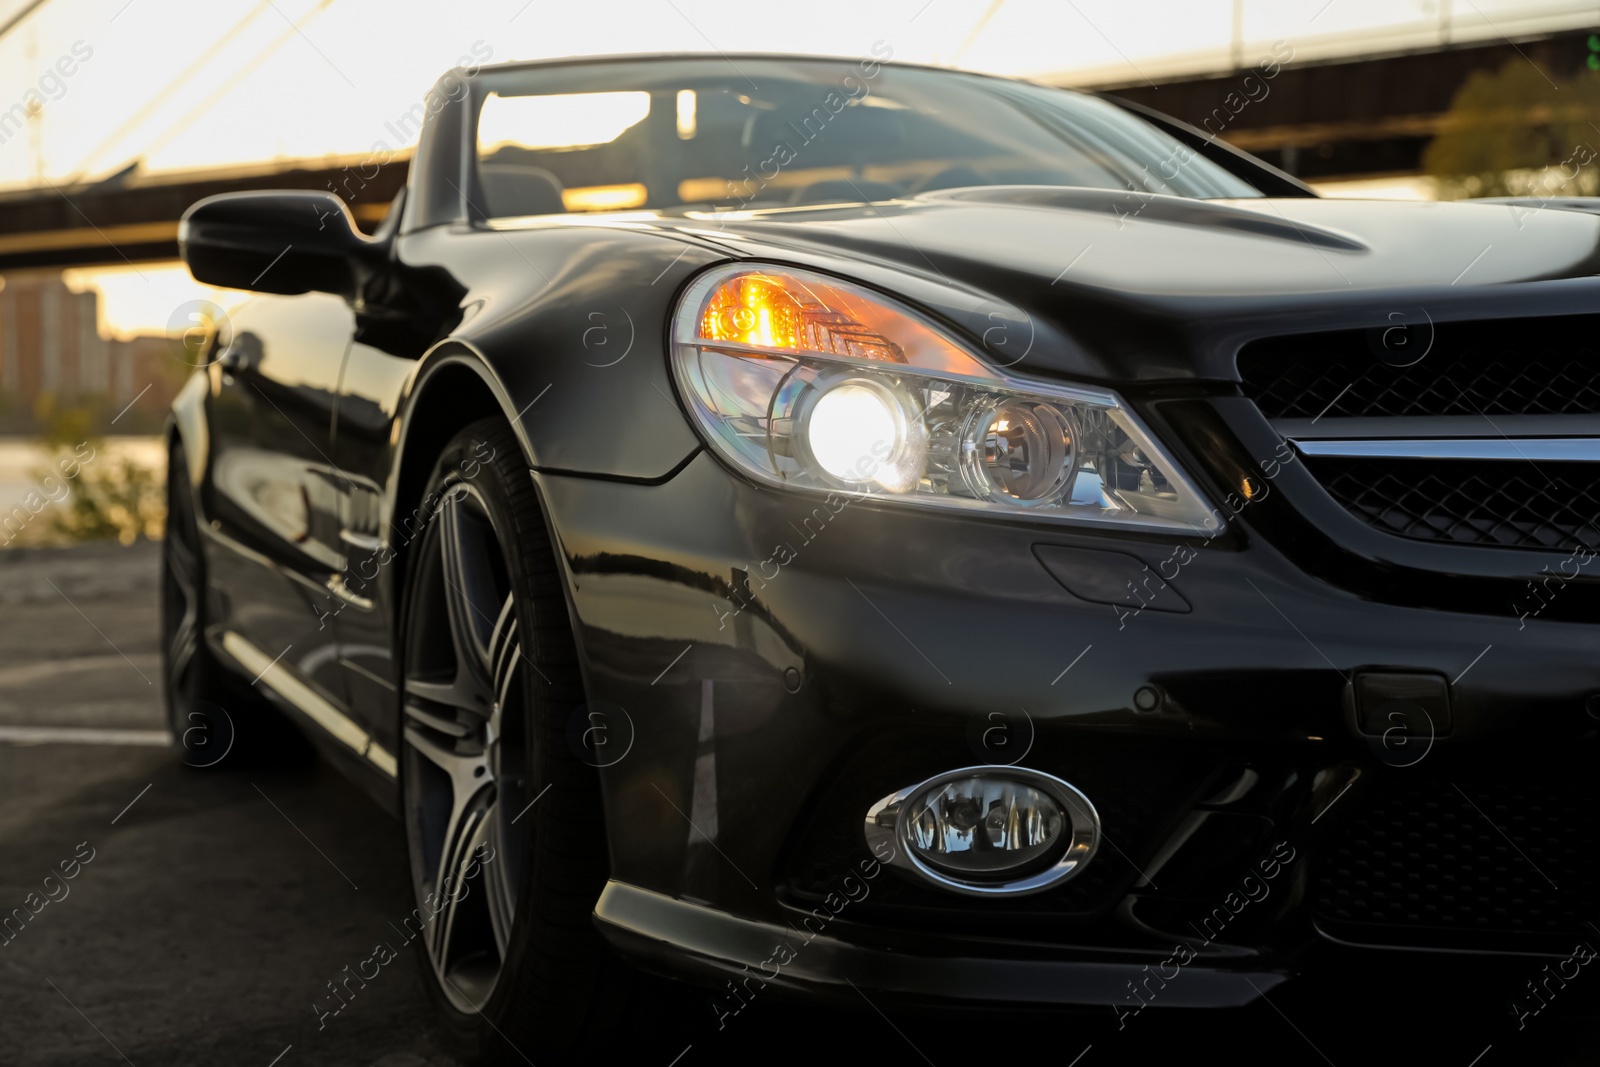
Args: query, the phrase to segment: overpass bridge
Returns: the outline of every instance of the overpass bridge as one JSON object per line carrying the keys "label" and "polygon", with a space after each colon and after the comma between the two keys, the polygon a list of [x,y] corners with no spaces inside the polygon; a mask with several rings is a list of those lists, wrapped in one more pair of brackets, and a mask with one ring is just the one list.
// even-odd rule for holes
{"label": "overpass bridge", "polygon": [[[1444,41],[1387,54],[1288,60],[1270,81],[1270,91],[1234,113],[1224,101],[1239,101],[1243,79],[1252,72],[1241,53],[1236,69],[1171,75],[1152,81],[1138,76],[1086,78],[1081,75],[1038,79],[1111,93],[1220,133],[1225,140],[1309,181],[1417,173],[1425,146],[1445,125],[1453,95],[1474,71],[1496,71],[1510,61],[1530,62],[1555,75],[1572,74],[1600,49],[1590,47],[1590,27],[1516,38],[1453,44]],[[36,267],[89,266],[177,258],[177,219],[190,204],[210,194],[249,189],[331,189],[345,196],[361,226],[373,228],[404,181],[409,160],[403,157],[376,167],[351,159],[280,162],[199,172],[144,176],[133,171],[93,184],[39,187],[0,193],[0,271]]]}
{"label": "overpass bridge", "polygon": [[[1084,79],[1065,75],[1046,80],[1110,94],[1159,110],[1200,128],[1220,132],[1223,139],[1307,181],[1419,174],[1424,148],[1446,126],[1453,96],[1474,72],[1496,72],[1510,62],[1528,62],[1554,77],[1569,76],[1600,61],[1600,48],[1591,47],[1591,37],[1600,27],[1600,12],[1596,12],[1595,25],[1526,37],[1455,44],[1440,42],[1384,54],[1288,60],[1262,89],[1248,90],[1261,97],[1241,106],[1243,80],[1253,72],[1248,52],[1236,68],[1148,80],[1128,69],[1127,76]],[[1541,116],[1529,114],[1529,124],[1536,124]],[[1596,128],[1595,145],[1600,148],[1600,128]]]}
{"label": "overpass bridge", "polygon": [[206,196],[227,192],[269,189],[336,190],[349,204],[358,224],[370,232],[384,216],[389,203],[404,184],[409,164],[407,155],[379,165],[357,156],[347,160],[293,161],[142,177],[135,172],[96,183],[67,186],[49,185],[0,193],[0,271],[27,268],[111,265],[178,258],[177,222],[189,205]]}

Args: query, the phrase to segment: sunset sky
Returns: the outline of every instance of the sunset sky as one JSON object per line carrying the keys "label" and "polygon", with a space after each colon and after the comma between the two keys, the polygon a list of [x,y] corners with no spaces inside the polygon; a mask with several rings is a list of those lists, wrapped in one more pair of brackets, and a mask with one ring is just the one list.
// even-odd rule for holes
{"label": "sunset sky", "polygon": [[[628,2],[353,0],[51,0],[0,39],[0,116],[34,95],[45,103],[27,130],[0,135],[0,187],[106,177],[137,161],[149,172],[283,158],[313,158],[403,146],[387,127],[407,111],[440,73],[477,51],[496,61],[583,54],[676,51],[778,51],[862,55],[881,39],[901,59],[1023,75],[1076,70],[1133,78],[1189,62],[1220,66],[1232,34],[1233,0],[826,0],[765,4],[755,0],[635,0]],[[1243,33],[1247,63],[1277,39],[1291,40],[1303,55],[1331,48],[1356,51],[1362,38],[1392,42],[1437,32],[1440,0],[1244,0]],[[111,329],[158,329],[186,275],[152,265],[140,271],[74,271],[68,281],[103,289]],[[1495,37],[1536,21],[1593,19],[1594,5],[1560,0],[1443,0],[1452,4],[1456,39]],[[26,6],[26,0],[0,0],[0,25]]]}

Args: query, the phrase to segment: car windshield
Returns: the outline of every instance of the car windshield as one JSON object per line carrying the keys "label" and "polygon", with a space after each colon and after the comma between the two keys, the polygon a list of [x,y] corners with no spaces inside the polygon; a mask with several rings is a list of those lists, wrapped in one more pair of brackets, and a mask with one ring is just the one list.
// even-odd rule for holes
{"label": "car windshield", "polygon": [[958,187],[1017,184],[1125,189],[1200,198],[1260,196],[1247,182],[1195,154],[1156,126],[1101,99],[1064,90],[956,72],[881,65],[877,62],[708,57],[566,64],[486,72],[479,80],[477,142],[479,213],[490,218],[586,211],[760,208],[883,200]]}

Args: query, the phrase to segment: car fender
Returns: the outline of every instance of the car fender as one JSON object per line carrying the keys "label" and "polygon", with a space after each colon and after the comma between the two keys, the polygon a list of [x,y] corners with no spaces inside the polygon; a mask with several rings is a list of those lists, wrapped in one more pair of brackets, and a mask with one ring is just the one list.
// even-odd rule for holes
{"label": "car fender", "polygon": [[[209,457],[209,427],[206,406],[210,390],[210,372],[204,368],[192,374],[180,389],[173,401],[167,431],[169,445],[175,439],[184,446],[190,484],[198,490],[203,481]],[[201,495],[196,493],[196,507],[201,506]]]}

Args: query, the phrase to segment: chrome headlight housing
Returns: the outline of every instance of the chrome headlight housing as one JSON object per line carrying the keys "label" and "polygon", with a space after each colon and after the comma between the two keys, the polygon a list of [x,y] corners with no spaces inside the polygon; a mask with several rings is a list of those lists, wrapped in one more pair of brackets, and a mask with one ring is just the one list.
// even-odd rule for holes
{"label": "chrome headlight housing", "polygon": [[800,269],[743,263],[711,269],[684,292],[673,321],[672,365],[682,398],[714,451],[759,482],[794,489],[863,495],[915,505],[1056,521],[1188,531],[1215,520],[1205,499],[1113,391],[1019,379],[991,366],[943,329],[907,306],[856,285]]}

